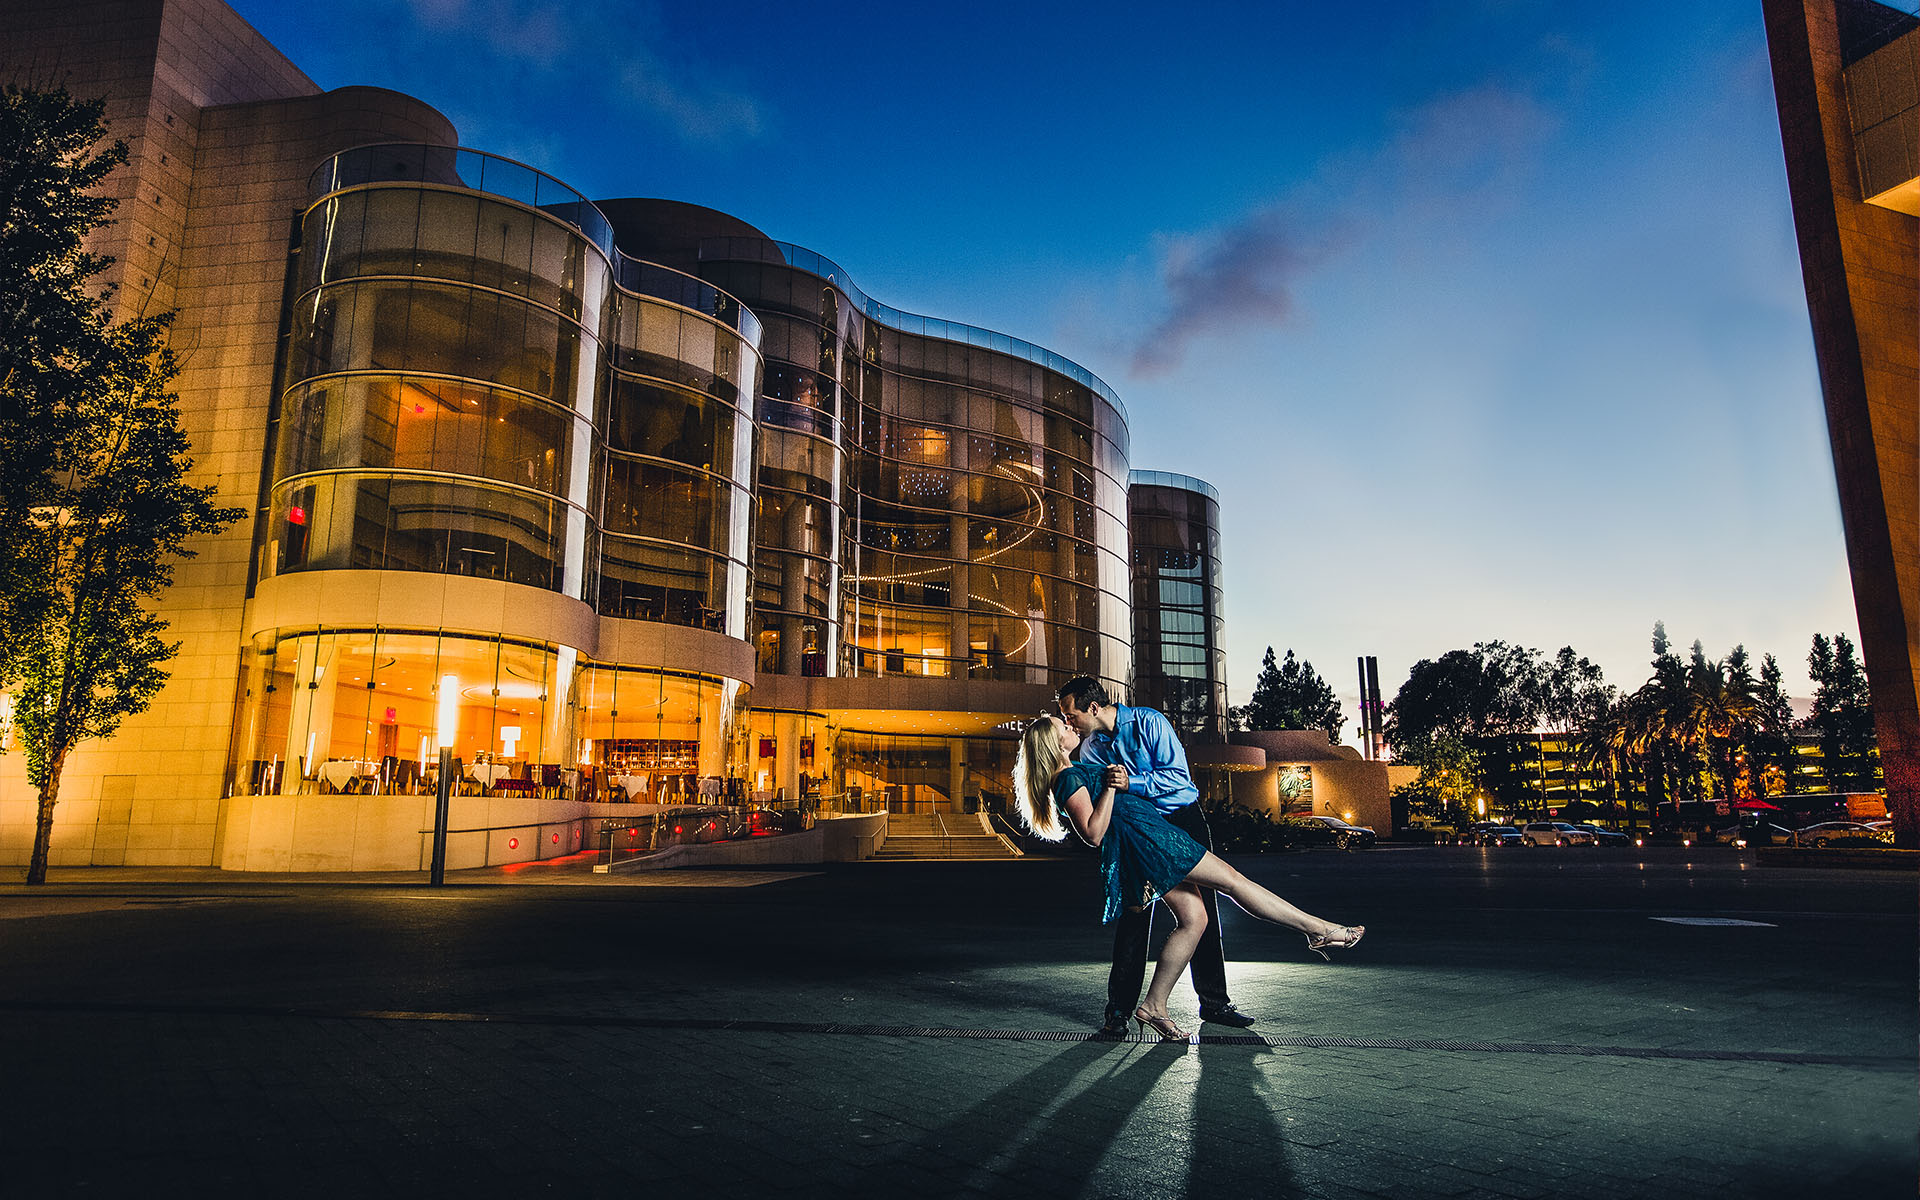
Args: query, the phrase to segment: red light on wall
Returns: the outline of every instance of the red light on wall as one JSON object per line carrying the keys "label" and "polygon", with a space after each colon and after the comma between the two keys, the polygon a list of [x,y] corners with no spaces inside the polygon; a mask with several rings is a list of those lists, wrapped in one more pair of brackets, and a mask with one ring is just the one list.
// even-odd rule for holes
{"label": "red light on wall", "polygon": [[518,848],[519,842],[516,836],[509,839],[508,845],[510,850]]}
{"label": "red light on wall", "polygon": [[422,404],[416,403],[413,407],[414,414],[423,414],[425,410]]}
{"label": "red light on wall", "polygon": [[557,832],[552,835],[552,844],[558,845],[560,840]]}
{"label": "red light on wall", "polygon": [[288,513],[288,520],[291,525],[305,525],[307,518],[306,512],[303,507],[297,506],[290,506]]}
{"label": "red light on wall", "polygon": [[630,840],[637,840],[637,829],[631,828],[629,830],[629,836]]}
{"label": "red light on wall", "polygon": [[674,826],[674,833],[678,834],[682,833],[682,827],[678,825]]}

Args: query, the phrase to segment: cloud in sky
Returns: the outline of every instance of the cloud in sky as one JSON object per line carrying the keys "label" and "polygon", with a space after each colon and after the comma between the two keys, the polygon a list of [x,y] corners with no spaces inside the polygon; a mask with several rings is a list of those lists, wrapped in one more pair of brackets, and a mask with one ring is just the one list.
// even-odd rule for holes
{"label": "cloud in sky", "polygon": [[[688,143],[726,145],[760,138],[769,126],[766,105],[747,91],[725,85],[718,67],[678,48],[667,52],[668,38],[658,9],[652,5],[555,7],[541,0],[407,0],[407,8],[422,32],[465,37],[507,71],[490,73],[526,78],[558,94],[578,93],[597,84],[616,110],[622,108],[650,117]],[[603,116],[607,110],[595,104],[589,110]]]}
{"label": "cloud in sky", "polygon": [[690,85],[678,80],[657,58],[630,53],[620,79],[623,93],[643,107],[664,118],[690,140],[712,142],[755,139],[765,132],[762,105],[748,94],[706,84]]}
{"label": "cloud in sky", "polygon": [[1309,224],[1292,205],[1268,205],[1230,224],[1200,235],[1166,238],[1159,257],[1159,273],[1166,300],[1165,311],[1140,340],[1130,363],[1134,376],[1159,376],[1177,365],[1191,341],[1211,333],[1252,325],[1277,325],[1290,319],[1295,307],[1295,280],[1326,255],[1326,245],[1309,231]]}
{"label": "cloud in sky", "polygon": [[1136,378],[1163,375],[1179,363],[1193,342],[1200,338],[1254,328],[1274,328],[1297,318],[1298,292],[1305,277],[1369,231],[1387,227],[1443,228],[1464,213],[1497,209],[1515,201],[1559,122],[1544,103],[1529,93],[1494,85],[1439,96],[1402,115],[1384,145],[1324,162],[1314,176],[1234,220],[1196,234],[1163,237],[1158,254],[1160,312],[1139,339],[1130,364]]}

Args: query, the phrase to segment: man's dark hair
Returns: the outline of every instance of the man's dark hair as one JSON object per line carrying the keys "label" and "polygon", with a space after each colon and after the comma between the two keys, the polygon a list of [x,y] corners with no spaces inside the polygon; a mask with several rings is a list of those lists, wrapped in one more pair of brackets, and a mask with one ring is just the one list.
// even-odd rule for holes
{"label": "man's dark hair", "polygon": [[1110,706],[1112,702],[1107,692],[1099,681],[1089,676],[1081,675],[1070,679],[1059,688],[1055,698],[1059,701],[1072,699],[1074,710],[1084,712],[1095,706]]}

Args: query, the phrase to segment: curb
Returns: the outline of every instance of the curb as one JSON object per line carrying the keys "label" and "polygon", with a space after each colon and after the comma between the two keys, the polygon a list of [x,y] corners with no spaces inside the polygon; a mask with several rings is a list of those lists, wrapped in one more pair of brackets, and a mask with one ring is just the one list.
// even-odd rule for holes
{"label": "curb", "polygon": [[1774,867],[1827,868],[1908,871],[1920,870],[1920,850],[1889,849],[1819,849],[1784,847],[1761,847],[1754,850],[1759,865]]}

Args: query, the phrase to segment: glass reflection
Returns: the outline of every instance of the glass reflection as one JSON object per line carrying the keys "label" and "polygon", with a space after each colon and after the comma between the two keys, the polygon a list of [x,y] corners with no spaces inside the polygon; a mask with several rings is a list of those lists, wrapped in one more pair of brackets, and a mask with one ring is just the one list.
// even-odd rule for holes
{"label": "glass reflection", "polygon": [[229,795],[320,793],[422,794],[435,788],[440,747],[452,750],[460,791],[581,800],[672,803],[723,791],[722,780],[739,778],[736,727],[741,687],[735,681],[581,662],[573,649],[494,638],[375,628],[315,631],[260,638],[244,652],[229,775]]}

